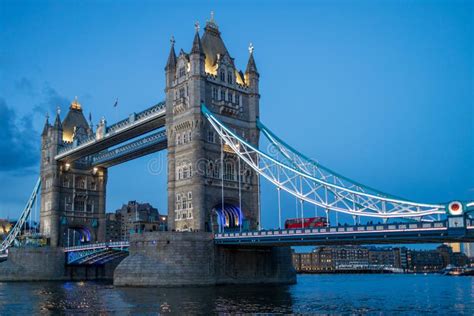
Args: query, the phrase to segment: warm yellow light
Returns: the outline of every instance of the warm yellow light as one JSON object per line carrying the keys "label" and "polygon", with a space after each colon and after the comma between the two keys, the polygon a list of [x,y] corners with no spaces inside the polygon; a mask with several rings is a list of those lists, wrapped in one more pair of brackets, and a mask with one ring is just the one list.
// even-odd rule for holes
{"label": "warm yellow light", "polygon": [[245,83],[242,79],[238,71],[236,70],[235,72],[236,82],[241,85],[245,85]]}
{"label": "warm yellow light", "polygon": [[212,75],[217,75],[217,64],[215,65],[211,65],[209,60],[206,57],[205,66],[205,72]]}
{"label": "warm yellow light", "polygon": [[70,163],[65,163],[65,169],[67,172],[70,168]]}
{"label": "warm yellow light", "polygon": [[93,174],[95,175],[97,173],[98,169],[99,168],[95,167],[93,169]]}
{"label": "warm yellow light", "polygon": [[72,133],[64,132],[63,133],[63,141],[66,142],[71,142],[73,141],[73,137]]}
{"label": "warm yellow light", "polygon": [[70,109],[73,110],[82,110],[81,105],[78,101],[76,96],[74,100],[70,105]]}

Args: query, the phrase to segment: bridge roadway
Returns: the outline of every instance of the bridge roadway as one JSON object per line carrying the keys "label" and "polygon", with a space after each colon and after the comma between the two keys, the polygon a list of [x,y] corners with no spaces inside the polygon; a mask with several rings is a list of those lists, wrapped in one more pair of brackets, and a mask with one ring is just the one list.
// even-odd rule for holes
{"label": "bridge roadway", "polygon": [[466,219],[466,227],[448,227],[448,221],[443,221],[412,223],[400,223],[367,225],[345,226],[326,227],[305,229],[294,229],[266,230],[250,232],[227,232],[216,234],[214,243],[218,245],[241,246],[307,246],[330,245],[365,244],[394,244],[427,243],[462,242],[474,242],[474,219]]}
{"label": "bridge roadway", "polygon": [[106,128],[105,135],[101,138],[96,138],[96,134],[79,144],[71,144],[61,149],[59,153],[55,157],[56,160],[67,162],[71,162],[80,158],[92,155],[127,141],[165,126],[166,110],[165,102],[161,102],[156,105],[149,108],[139,113],[131,114],[128,118],[118,122]]}
{"label": "bridge roadway", "polygon": [[[367,225],[324,227],[307,229],[285,229],[236,232],[228,232],[216,234],[214,240],[216,245],[256,247],[263,246],[311,246],[334,245],[363,244],[396,244],[419,243],[468,242],[474,242],[474,219],[465,219],[465,227],[448,227],[448,220],[443,221],[412,223],[398,223]],[[89,244],[63,248],[67,255],[67,264],[71,265],[103,263],[128,254],[129,242],[125,241]]]}

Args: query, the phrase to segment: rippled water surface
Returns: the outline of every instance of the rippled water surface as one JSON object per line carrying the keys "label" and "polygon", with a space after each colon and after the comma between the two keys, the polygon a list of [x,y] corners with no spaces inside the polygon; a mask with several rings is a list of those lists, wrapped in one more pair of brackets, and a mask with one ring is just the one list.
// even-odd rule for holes
{"label": "rippled water surface", "polygon": [[151,314],[170,312],[174,314],[250,313],[356,314],[426,314],[455,315],[459,314],[474,315],[474,277],[450,277],[435,275],[299,275],[297,285],[285,286],[228,286],[172,288],[116,288],[107,283],[87,282],[0,283],[0,315],[64,314],[93,313],[93,312],[127,314]]}

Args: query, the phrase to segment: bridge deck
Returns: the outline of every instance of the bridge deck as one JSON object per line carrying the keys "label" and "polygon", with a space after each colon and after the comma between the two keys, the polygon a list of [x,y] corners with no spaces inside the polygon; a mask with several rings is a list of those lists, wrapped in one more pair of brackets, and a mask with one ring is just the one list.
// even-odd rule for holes
{"label": "bridge deck", "polygon": [[219,245],[272,246],[336,245],[351,244],[388,244],[421,243],[466,242],[470,242],[474,241],[474,224],[469,219],[467,228],[448,228],[446,221],[427,223],[406,223],[390,224],[349,226],[327,227],[307,229],[297,229],[267,230],[251,232],[240,232],[216,234],[215,243]]}
{"label": "bridge deck", "polygon": [[156,105],[154,110],[147,115],[143,115],[139,114],[133,115],[134,119],[128,119],[113,125],[107,129],[107,132],[103,138],[99,139],[92,138],[84,143],[64,149],[55,156],[55,160],[71,162],[77,159],[97,153],[114,146],[150,132],[165,126],[166,108],[162,105]]}

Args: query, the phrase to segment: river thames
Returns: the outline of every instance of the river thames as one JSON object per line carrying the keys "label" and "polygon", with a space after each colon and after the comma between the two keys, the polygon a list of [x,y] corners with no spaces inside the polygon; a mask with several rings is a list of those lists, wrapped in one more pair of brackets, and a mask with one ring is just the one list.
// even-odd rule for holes
{"label": "river thames", "polygon": [[189,314],[242,313],[351,314],[430,314],[449,315],[474,314],[474,277],[452,277],[436,275],[373,275],[356,274],[352,275],[298,275],[298,284],[287,286],[228,286],[173,288],[117,288],[108,283],[94,282],[4,283],[0,283],[0,315],[103,313],[101,314],[154,314],[158,313]]}

